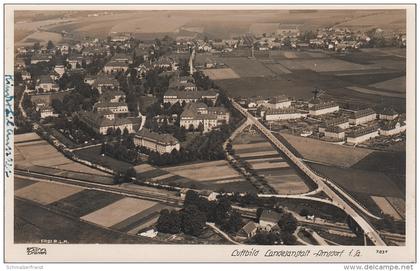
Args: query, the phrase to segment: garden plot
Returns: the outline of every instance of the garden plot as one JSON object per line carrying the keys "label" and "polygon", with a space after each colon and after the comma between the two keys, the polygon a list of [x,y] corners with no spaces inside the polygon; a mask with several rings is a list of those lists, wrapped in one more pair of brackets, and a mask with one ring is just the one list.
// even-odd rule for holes
{"label": "garden plot", "polygon": [[[249,136],[245,133],[241,135],[240,134],[241,140],[236,141],[242,143],[232,145],[235,152],[239,157],[239,160],[246,161],[250,166],[259,176],[263,176],[264,178],[271,187],[280,194],[299,194],[308,192],[309,188],[299,174],[292,169],[279,152],[275,150],[269,142],[258,142],[258,136],[262,139],[259,135]],[[243,143],[247,138],[253,141],[257,143]]]}
{"label": "garden plot", "polygon": [[82,219],[105,227],[110,227],[119,223],[155,205],[157,203],[153,202],[139,199],[129,198],[124,198],[107,206],[84,216],[80,218]]}
{"label": "garden plot", "polygon": [[241,78],[240,77],[235,71],[230,68],[222,68],[218,69],[207,69],[203,70],[203,73],[211,79],[214,80],[233,79]]}
{"label": "garden plot", "polygon": [[275,156],[272,157],[259,157],[255,159],[247,159],[246,161],[250,163],[258,163],[275,162],[280,162],[285,160],[281,157]]}
{"label": "garden plot", "polygon": [[299,194],[309,192],[310,190],[301,177],[296,174],[285,174],[281,171],[276,172],[278,173],[273,172],[266,176],[264,176],[270,186],[274,188],[279,194]]}
{"label": "garden plot", "polygon": [[244,150],[258,148],[272,148],[271,144],[270,143],[265,141],[265,142],[256,143],[250,144],[235,144],[234,146],[235,150]]}
{"label": "garden plot", "polygon": [[163,168],[164,170],[169,172],[191,180],[198,181],[211,181],[228,178],[234,177],[238,177],[239,175],[235,170],[230,167],[226,161],[222,160],[221,161],[217,161],[200,163],[188,165],[172,167]]}
{"label": "garden plot", "polygon": [[262,138],[259,134],[255,132],[256,133],[243,132],[245,133],[241,133],[234,138],[233,140],[233,144],[236,146],[243,144],[242,146],[247,146],[251,143],[258,143],[262,142],[266,145],[267,143],[271,145],[271,144],[266,141],[266,139]]}
{"label": "garden plot", "polygon": [[47,205],[82,191],[83,191],[83,188],[52,183],[38,182],[15,191],[15,196],[29,200],[39,203],[43,205]]}
{"label": "garden plot", "polygon": [[278,154],[279,153],[275,150],[268,150],[266,151],[261,151],[245,153],[240,154],[240,157],[243,158],[256,157],[270,155]]}
{"label": "garden plot", "polygon": [[286,162],[249,162],[251,163],[251,167],[256,170],[265,169],[275,169],[288,168],[290,167],[288,163]]}

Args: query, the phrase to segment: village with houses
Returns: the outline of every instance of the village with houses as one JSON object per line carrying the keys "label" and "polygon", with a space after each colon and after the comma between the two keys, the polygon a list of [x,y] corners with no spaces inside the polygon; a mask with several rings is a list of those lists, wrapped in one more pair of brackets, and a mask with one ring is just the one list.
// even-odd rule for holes
{"label": "village with houses", "polygon": [[[82,230],[63,230],[61,239],[71,243],[86,242],[295,245],[405,245],[405,170],[406,113],[405,108],[405,75],[405,57],[399,56],[406,48],[406,32],[373,28],[363,31],[349,27],[323,27],[305,31],[300,24],[254,23],[246,33],[228,38],[209,37],[201,33],[180,28],[177,35],[143,39],[130,32],[112,32],[105,37],[77,37],[66,30],[49,30],[62,37],[60,42],[48,41],[15,48],[15,182],[19,188],[14,191],[19,212],[15,223],[25,225],[26,209],[43,214],[45,205],[76,220],[66,218],[64,229],[77,227]],[[22,226],[22,233],[17,233],[17,242],[51,242],[43,234],[43,222],[37,221],[38,237]],[[84,228],[93,234],[86,241],[78,237]],[[398,161],[400,167],[390,167],[392,161]],[[75,185],[61,187],[60,182]],[[98,225],[98,232],[90,225]]]}

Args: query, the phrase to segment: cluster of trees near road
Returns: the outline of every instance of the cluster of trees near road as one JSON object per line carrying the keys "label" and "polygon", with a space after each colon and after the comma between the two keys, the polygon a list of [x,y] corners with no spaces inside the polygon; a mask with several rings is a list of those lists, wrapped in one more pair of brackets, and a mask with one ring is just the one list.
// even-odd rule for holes
{"label": "cluster of trees near road", "polygon": [[214,201],[210,201],[206,198],[201,196],[195,191],[189,190],[186,194],[183,208],[178,211],[174,210],[170,211],[166,209],[162,210],[156,226],[158,231],[160,232],[173,234],[182,232],[189,235],[198,236],[205,230],[206,222],[213,222],[223,230],[229,233],[236,233],[244,224],[239,213],[232,209],[231,202],[226,197],[222,196]]}

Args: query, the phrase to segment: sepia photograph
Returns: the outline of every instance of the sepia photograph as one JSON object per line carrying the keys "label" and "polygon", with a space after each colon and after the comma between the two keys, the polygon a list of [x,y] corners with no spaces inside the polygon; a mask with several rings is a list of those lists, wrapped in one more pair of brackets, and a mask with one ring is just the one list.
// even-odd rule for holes
{"label": "sepia photograph", "polygon": [[[415,12],[414,5],[289,6],[157,5],[6,5],[4,18],[5,216],[5,260],[13,262],[84,262],[88,261],[169,262],[415,262],[415,230]],[[128,253],[115,253],[115,244]],[[92,250],[91,244],[101,248]]]}

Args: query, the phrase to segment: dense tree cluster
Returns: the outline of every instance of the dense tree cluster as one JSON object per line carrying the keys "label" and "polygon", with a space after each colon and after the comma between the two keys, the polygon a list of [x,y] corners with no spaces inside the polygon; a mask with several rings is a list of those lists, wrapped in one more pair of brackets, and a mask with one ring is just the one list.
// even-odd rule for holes
{"label": "dense tree cluster", "polygon": [[85,110],[90,111],[99,98],[99,94],[98,90],[85,83],[84,83],[82,74],[73,74],[69,75],[68,76],[66,72],[59,80],[59,85],[61,89],[71,89],[70,93],[65,96],[62,100],[58,99],[53,99],[52,104],[53,108],[60,114],[69,115],[77,111],[81,110]]}
{"label": "dense tree cluster", "polygon": [[80,121],[78,117],[74,113],[70,118],[63,116],[52,119],[51,121],[54,125],[55,128],[68,138],[74,142],[78,144],[82,144],[87,141],[89,141],[93,138],[98,140],[100,137],[91,127]]}
{"label": "dense tree cluster", "polygon": [[131,163],[136,163],[138,160],[138,154],[135,148],[132,135],[129,135],[127,130],[125,129],[122,135],[120,130],[118,133],[119,127],[116,131],[111,133],[108,137],[114,139],[111,141],[102,143],[101,152],[102,153],[119,160],[125,161]]}
{"label": "dense tree cluster", "polygon": [[204,73],[200,72],[195,72],[193,75],[194,80],[195,78],[195,83],[197,86],[198,87],[202,89],[207,90],[211,88],[215,88],[215,84],[214,83],[208,76],[204,75]]}
{"label": "dense tree cluster", "polygon": [[151,164],[160,166],[177,164],[187,162],[189,161],[204,160],[210,161],[224,159],[225,155],[224,151],[222,146],[224,141],[228,138],[230,134],[230,130],[228,126],[224,125],[218,130],[214,130],[202,135],[195,137],[185,148],[181,148],[179,152],[175,150],[169,153],[160,154],[156,152],[151,152],[149,156],[149,161]]}
{"label": "dense tree cluster", "polygon": [[205,222],[213,222],[224,230],[230,233],[236,233],[243,225],[242,219],[239,213],[233,210],[230,202],[226,197],[222,197],[215,201],[210,201],[203,197],[193,190],[189,190],[186,194],[184,202],[184,208],[179,211],[173,211],[163,210],[160,215],[157,225],[158,231],[169,233],[178,233],[182,231],[186,234],[197,236],[200,235],[205,226]]}

